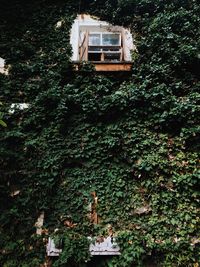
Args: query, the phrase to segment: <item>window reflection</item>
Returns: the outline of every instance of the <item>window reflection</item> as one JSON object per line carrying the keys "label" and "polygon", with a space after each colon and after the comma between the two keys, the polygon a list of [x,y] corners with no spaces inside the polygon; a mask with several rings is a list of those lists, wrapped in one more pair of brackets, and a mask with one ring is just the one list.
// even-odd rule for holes
{"label": "window reflection", "polygon": [[101,45],[101,35],[99,34],[90,34],[89,37],[89,45],[92,46],[96,46]]}
{"label": "window reflection", "polygon": [[120,37],[119,39],[119,34],[102,34],[102,45],[115,46],[119,45],[119,41]]}
{"label": "window reflection", "polygon": [[115,34],[103,33],[104,34],[92,33],[94,34],[89,34],[89,46],[120,46],[120,36],[119,34]]}

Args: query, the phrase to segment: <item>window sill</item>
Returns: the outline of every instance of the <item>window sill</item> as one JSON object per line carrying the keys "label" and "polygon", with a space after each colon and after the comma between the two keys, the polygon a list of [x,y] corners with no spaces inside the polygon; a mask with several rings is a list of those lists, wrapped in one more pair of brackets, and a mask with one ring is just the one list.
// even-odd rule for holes
{"label": "window sill", "polygon": [[[94,65],[96,71],[127,71],[131,71],[132,69],[133,62],[129,61],[90,61],[90,63]],[[74,64],[76,70],[79,70],[81,62],[80,61],[76,61],[72,63]]]}

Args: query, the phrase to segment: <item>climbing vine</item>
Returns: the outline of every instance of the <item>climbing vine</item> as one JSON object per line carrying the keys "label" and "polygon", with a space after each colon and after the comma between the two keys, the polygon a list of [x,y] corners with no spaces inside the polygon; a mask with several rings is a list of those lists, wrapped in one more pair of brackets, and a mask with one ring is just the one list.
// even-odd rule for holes
{"label": "climbing vine", "polygon": [[[79,1],[54,1],[38,0],[33,2],[13,0],[4,2],[0,18],[1,24],[1,57],[5,58],[10,75],[0,74],[0,93],[4,117],[7,127],[1,127],[0,134],[1,141],[0,224],[0,265],[4,267],[33,267],[44,266],[46,252],[45,247],[49,235],[53,235],[58,242],[62,238],[63,252],[59,258],[52,261],[53,266],[110,266],[121,267],[146,266],[150,263],[156,266],[177,266],[198,267],[199,261],[199,154],[199,104],[200,31],[199,5],[197,0],[166,1],[128,0],[82,1],[81,7]],[[69,37],[71,26],[79,10],[97,16],[114,24],[123,25],[131,28],[138,52],[133,55],[134,63],[132,72],[125,76],[95,73],[91,64],[84,64],[79,72],[74,71],[70,58],[71,52]],[[104,258],[97,261],[88,254],[89,241],[87,237],[104,236],[108,234],[108,225],[111,225],[121,249],[121,255],[111,258]],[[99,217],[99,224],[93,225],[88,217],[88,207],[93,200],[92,191],[98,198],[97,212]],[[36,235],[36,221],[42,211],[45,215],[42,236]],[[11,103],[29,103],[29,108],[10,110]]]}

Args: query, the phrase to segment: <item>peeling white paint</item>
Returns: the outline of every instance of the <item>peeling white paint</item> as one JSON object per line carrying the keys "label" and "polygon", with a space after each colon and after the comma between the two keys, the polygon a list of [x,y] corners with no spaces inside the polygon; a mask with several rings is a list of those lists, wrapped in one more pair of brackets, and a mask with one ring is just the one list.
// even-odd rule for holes
{"label": "peeling white paint", "polygon": [[53,257],[58,256],[59,256],[62,251],[62,249],[58,249],[56,248],[54,240],[50,237],[48,239],[48,243],[46,248],[47,256]]}
{"label": "peeling white paint", "polygon": [[0,68],[4,68],[5,66],[5,59],[4,59],[0,57]]}
{"label": "peeling white paint", "polygon": [[20,190],[16,190],[12,192],[11,192],[10,196],[13,197],[20,194]]}
{"label": "peeling white paint", "polygon": [[37,235],[41,235],[42,233],[42,229],[44,222],[44,212],[41,212],[40,216],[38,218],[36,224],[35,222],[36,232]]}
{"label": "peeling white paint", "polygon": [[144,205],[146,206],[139,207],[134,210],[134,214],[140,214],[138,215],[145,214],[146,214],[152,211],[151,207],[148,205]]}
{"label": "peeling white paint", "polygon": [[105,238],[103,237],[100,241],[97,237],[95,240],[95,242],[90,244],[89,250],[91,255],[120,255],[120,248],[116,242],[115,238],[113,236],[113,238],[109,236],[110,237]]}
{"label": "peeling white paint", "polygon": [[12,114],[17,110],[21,110],[28,109],[30,105],[31,104],[25,103],[12,103],[8,112],[11,114]]}
{"label": "peeling white paint", "polygon": [[[88,237],[91,243],[89,247],[89,251],[92,256],[99,255],[121,255],[120,250],[120,248],[116,242],[116,240],[114,237],[110,237],[110,236],[106,238],[104,237],[98,237],[96,238]],[[60,249],[56,248],[54,240],[50,237],[49,236],[48,243],[46,249],[47,255],[52,257],[59,256],[62,251],[62,249]],[[91,241],[95,240],[94,241],[94,242]]]}
{"label": "peeling white paint", "polygon": [[62,19],[60,22],[59,20],[56,24],[55,28],[57,29],[62,27]]}
{"label": "peeling white paint", "polygon": [[5,67],[5,59],[4,59],[0,57],[0,73],[7,75],[8,75],[8,68]]}

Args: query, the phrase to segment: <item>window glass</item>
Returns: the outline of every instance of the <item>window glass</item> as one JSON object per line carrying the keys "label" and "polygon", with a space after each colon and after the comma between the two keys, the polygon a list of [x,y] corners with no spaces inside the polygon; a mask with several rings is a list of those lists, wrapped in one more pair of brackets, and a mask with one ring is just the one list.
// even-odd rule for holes
{"label": "window glass", "polygon": [[89,34],[89,46],[96,46],[101,45],[101,39],[100,34]]}
{"label": "window glass", "polygon": [[102,34],[102,45],[112,46],[116,46],[118,45],[119,47],[120,43],[120,35],[118,34]]}
{"label": "window glass", "polygon": [[101,52],[101,48],[99,47],[97,47],[89,46],[89,52]]}

